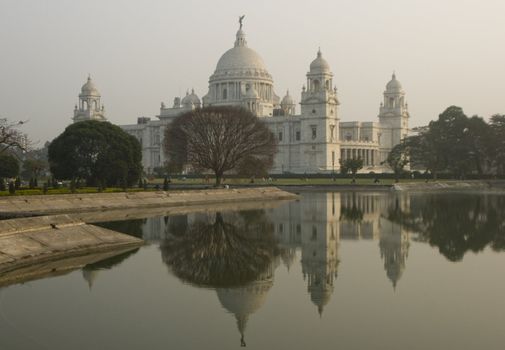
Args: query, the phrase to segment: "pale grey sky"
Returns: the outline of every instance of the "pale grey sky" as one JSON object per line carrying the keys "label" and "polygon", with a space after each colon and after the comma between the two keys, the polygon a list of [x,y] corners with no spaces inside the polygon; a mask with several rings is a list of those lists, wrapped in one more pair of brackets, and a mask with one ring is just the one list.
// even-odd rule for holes
{"label": "pale grey sky", "polygon": [[505,113],[505,0],[144,0],[0,0],[0,116],[15,120],[30,119],[25,129],[33,140],[45,141],[53,139],[70,123],[77,96],[89,72],[101,92],[109,121],[118,124],[135,123],[138,116],[152,117],[158,113],[161,100],[171,105],[174,97],[194,87],[200,97],[206,94],[208,80],[220,56],[233,45],[239,15],[245,14],[244,28],[249,45],[261,55],[274,79],[276,93],[282,97],[288,87],[298,103],[305,75],[320,46],[335,75],[334,81],[339,90],[341,120],[376,120],[385,85],[394,69],[407,94],[412,126],[423,125],[434,119],[449,105],[460,105],[468,115],[476,114],[486,117],[496,113]]}

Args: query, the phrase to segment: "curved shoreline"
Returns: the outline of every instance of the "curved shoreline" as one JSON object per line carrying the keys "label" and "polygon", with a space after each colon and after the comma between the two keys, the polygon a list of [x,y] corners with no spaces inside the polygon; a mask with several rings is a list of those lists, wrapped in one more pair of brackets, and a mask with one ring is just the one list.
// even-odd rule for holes
{"label": "curved shoreline", "polygon": [[275,187],[256,187],[254,188],[216,189],[204,190],[172,191],[107,193],[50,195],[40,196],[17,196],[0,198],[0,216],[6,217],[44,215],[62,213],[69,213],[123,209],[172,207],[239,202],[273,200],[292,200],[298,198],[295,194],[281,190]]}

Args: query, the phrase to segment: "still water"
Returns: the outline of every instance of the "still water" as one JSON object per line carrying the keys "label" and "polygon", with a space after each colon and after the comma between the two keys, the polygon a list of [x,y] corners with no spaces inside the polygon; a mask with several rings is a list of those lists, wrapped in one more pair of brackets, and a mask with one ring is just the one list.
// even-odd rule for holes
{"label": "still water", "polygon": [[149,243],[141,248],[64,275],[0,288],[0,349],[237,349],[243,346],[254,349],[503,349],[505,342],[505,196],[492,194],[405,194],[354,192],[303,192],[301,200],[277,205],[258,205],[257,209],[241,211],[203,212],[100,224],[106,227],[144,238]]}

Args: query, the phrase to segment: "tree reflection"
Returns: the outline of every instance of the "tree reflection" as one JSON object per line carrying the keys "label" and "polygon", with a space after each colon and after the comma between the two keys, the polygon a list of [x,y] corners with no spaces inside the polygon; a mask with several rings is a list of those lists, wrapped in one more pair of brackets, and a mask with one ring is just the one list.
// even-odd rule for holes
{"label": "tree reflection", "polygon": [[[246,346],[244,335],[249,316],[260,308],[264,303],[268,292],[273,284],[274,259],[281,254],[274,237],[272,223],[268,220],[263,210],[250,210],[236,213],[215,213],[210,218],[201,216],[193,222],[180,227],[185,229],[172,231],[167,239],[163,240],[160,245],[163,260],[178,278],[188,283],[199,286],[215,288],[219,301],[225,309],[234,314],[241,337],[240,346]],[[187,218],[178,222],[188,222]]]}
{"label": "tree reflection", "polygon": [[388,213],[388,219],[401,224],[406,227],[421,234],[420,239],[427,241],[430,245],[438,247],[441,254],[451,261],[460,261],[468,251],[479,252],[488,246],[497,251],[505,250],[505,200],[504,196],[461,194],[424,194],[410,196],[410,210],[403,209],[397,204],[390,207]]}
{"label": "tree reflection", "polygon": [[216,287],[230,287],[243,285],[254,280],[270,267],[274,258],[279,252],[273,234],[273,229],[262,210],[254,210],[228,214],[216,213],[211,221],[199,220],[189,224],[184,233],[172,232],[168,239],[162,241],[160,245],[163,260],[170,268],[177,277],[186,282],[201,286]]}

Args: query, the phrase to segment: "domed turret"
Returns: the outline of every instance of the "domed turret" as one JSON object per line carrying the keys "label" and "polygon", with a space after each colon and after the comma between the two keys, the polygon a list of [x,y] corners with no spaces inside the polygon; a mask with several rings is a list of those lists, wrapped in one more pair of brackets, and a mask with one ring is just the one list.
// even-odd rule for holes
{"label": "domed turret", "polygon": [[330,67],[328,63],[322,56],[321,50],[319,49],[317,54],[317,58],[311,62],[310,67],[310,72],[313,73],[324,73],[329,72],[331,71]]}
{"label": "domed turret", "polygon": [[395,92],[401,92],[402,90],[402,86],[400,82],[396,79],[396,75],[397,74],[393,73],[392,78],[387,84],[386,87],[386,91],[394,93]]}
{"label": "domed turret", "polygon": [[289,90],[287,90],[286,94],[283,98],[281,102],[281,106],[286,106],[293,105],[294,103],[294,102],[290,94],[289,95]]}
{"label": "domed turret", "polygon": [[280,105],[281,105],[281,109],[283,110],[285,115],[293,115],[295,112],[295,105],[294,101],[292,97],[289,93],[289,90],[287,90],[286,94],[283,98]]}
{"label": "domed turret", "polygon": [[104,107],[101,103],[101,97],[100,93],[93,82],[90,76],[88,76],[87,81],[81,88],[81,92],[79,95],[79,104],[74,109],[74,115],[73,119],[75,123],[76,122],[88,120],[92,120],[105,121],[105,111]]}
{"label": "domed turret", "polygon": [[185,107],[195,107],[199,108],[201,105],[201,103],[199,98],[195,93],[193,88],[190,95],[189,92],[186,92],[186,96],[182,99],[182,105]]}
{"label": "domed turret", "polygon": [[89,77],[88,75],[87,81],[82,87],[80,96],[94,96],[99,97],[101,96],[98,90],[93,82],[90,75]]}

